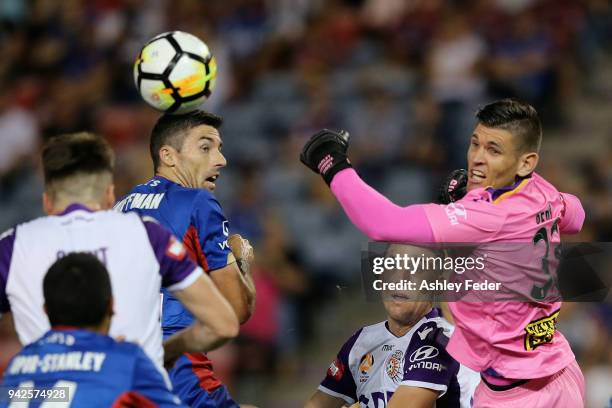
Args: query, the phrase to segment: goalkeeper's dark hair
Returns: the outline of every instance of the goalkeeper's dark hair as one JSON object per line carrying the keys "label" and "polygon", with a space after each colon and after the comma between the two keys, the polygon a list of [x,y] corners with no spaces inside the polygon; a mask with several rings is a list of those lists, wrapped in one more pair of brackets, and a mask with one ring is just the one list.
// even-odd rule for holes
{"label": "goalkeeper's dark hair", "polygon": [[112,173],[114,168],[114,154],[108,142],[100,136],[87,132],[65,134],[53,137],[44,144],[42,151],[42,161],[45,185],[49,185],[56,181],[60,181],[75,175],[86,174]]}
{"label": "goalkeeper's dark hair", "polygon": [[506,130],[514,136],[519,138],[519,149],[521,152],[532,151],[538,152],[542,141],[542,126],[537,112],[535,108],[529,104],[515,99],[503,99],[484,106],[476,112],[476,117],[481,124],[488,127]]}
{"label": "goalkeeper's dark hair", "polygon": [[180,151],[183,145],[185,137],[190,129],[203,125],[207,125],[219,130],[224,120],[220,116],[201,110],[197,110],[184,114],[163,114],[157,121],[151,133],[150,144],[150,152],[154,167],[154,171],[158,169],[160,162],[159,151],[163,145],[167,145],[171,146]]}
{"label": "goalkeeper's dark hair", "polygon": [[49,269],[43,280],[43,291],[46,310],[51,326],[61,325],[79,327],[95,327],[100,325],[109,314],[111,310],[112,293],[109,275],[105,266],[96,256],[88,253],[71,253],[57,260]]}

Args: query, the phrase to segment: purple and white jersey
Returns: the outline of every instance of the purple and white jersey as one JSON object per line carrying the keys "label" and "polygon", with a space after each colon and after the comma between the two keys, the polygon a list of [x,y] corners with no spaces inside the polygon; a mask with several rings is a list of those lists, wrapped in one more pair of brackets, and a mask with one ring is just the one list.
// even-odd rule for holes
{"label": "purple and white jersey", "polygon": [[324,379],[318,389],[327,394],[343,399],[349,404],[359,403],[360,408],[385,408],[398,386],[412,386],[440,391],[435,407],[470,407],[474,391],[480,380],[480,375],[467,367],[462,366],[447,353],[445,348],[453,328],[440,314],[437,309],[433,309],[402,337],[397,337],[389,331],[386,321],[360,329],[343,345],[335,360],[330,366]]}
{"label": "purple and white jersey", "polygon": [[189,259],[184,245],[152,218],[141,218],[136,213],[122,214],[112,211],[92,212],[80,205],[72,204],[61,215],[42,217],[10,229],[0,236],[0,313],[12,311],[18,336],[22,344],[28,344],[38,339],[51,328],[43,308],[44,301],[42,287],[43,279],[48,269],[56,260],[69,253],[76,252],[86,252],[94,254],[103,262],[109,271],[114,301],[114,312],[109,335],[115,338],[122,336],[128,341],[138,343],[159,367],[163,367],[162,333],[160,323],[160,287],[166,287],[171,290],[179,290],[188,287],[204,272]]}

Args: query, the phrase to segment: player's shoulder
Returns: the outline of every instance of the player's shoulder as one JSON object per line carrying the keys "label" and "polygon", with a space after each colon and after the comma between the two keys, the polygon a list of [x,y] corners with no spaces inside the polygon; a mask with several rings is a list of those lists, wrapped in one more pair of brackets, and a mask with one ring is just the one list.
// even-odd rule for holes
{"label": "player's shoulder", "polygon": [[165,192],[166,199],[171,201],[173,209],[177,207],[195,208],[204,205],[209,206],[217,202],[215,197],[208,189],[186,187],[175,183],[169,183]]}
{"label": "player's shoulder", "polygon": [[125,364],[138,358],[143,352],[140,346],[136,343],[125,341],[118,341],[108,335],[96,333],[84,330],[79,330],[73,333],[75,337],[75,344],[71,347],[84,351],[103,352],[108,358],[112,358]]}
{"label": "player's shoulder", "polygon": [[528,186],[525,190],[528,192],[538,191],[546,200],[551,201],[561,197],[561,193],[553,184],[537,173],[532,173],[531,180]]}
{"label": "player's shoulder", "polygon": [[7,239],[13,239],[15,235],[16,231],[16,225],[5,230],[0,233],[0,242]]}
{"label": "player's shoulder", "polygon": [[348,339],[347,339],[342,347],[343,351],[347,353],[348,356],[348,354],[355,346],[355,344],[359,341],[357,340],[363,339],[364,336],[362,336],[364,329],[368,326],[357,329]]}
{"label": "player's shoulder", "polygon": [[405,352],[409,354],[417,353],[420,351],[425,352],[429,350],[434,354],[445,353],[449,340],[454,328],[447,320],[443,318],[439,309],[434,308],[424,316],[403,336],[394,340],[397,345],[404,348]]}
{"label": "player's shoulder", "polygon": [[123,213],[112,209],[110,210],[104,210],[96,212],[96,217],[107,226],[113,224],[121,226],[125,230],[129,224],[136,225],[142,224],[144,217],[135,212],[127,212]]}
{"label": "player's shoulder", "polygon": [[551,201],[557,199],[560,194],[556,187],[541,176],[535,172],[527,177],[518,180],[512,185],[497,189],[489,188],[487,190],[491,197],[491,202],[498,207],[518,208],[515,206],[520,203],[525,203],[525,205],[538,205],[544,202]]}
{"label": "player's shoulder", "polygon": [[416,324],[413,333],[421,342],[438,346],[445,348],[449,340],[451,335],[454,330],[454,326],[447,321],[441,314],[440,309],[434,308],[422,319]]}
{"label": "player's shoulder", "polygon": [[45,215],[23,222],[19,223],[1,233],[0,238],[0,242],[14,242],[18,240],[21,241],[24,237],[28,237],[36,236],[48,230],[50,226],[54,225],[52,221],[52,216]]}
{"label": "player's shoulder", "polygon": [[392,341],[394,336],[389,330],[387,324],[387,320],[362,327],[351,337],[347,343],[352,342],[352,348],[359,351],[360,356],[362,352],[369,351],[376,348],[381,342]]}
{"label": "player's shoulder", "polygon": [[387,325],[387,321],[383,321],[373,324],[364,326],[358,330],[355,334],[371,337],[372,336],[378,336],[386,334],[388,332]]}
{"label": "player's shoulder", "polygon": [[213,193],[206,189],[194,189],[198,192],[194,200],[199,204],[201,204],[215,207],[220,205]]}
{"label": "player's shoulder", "polygon": [[545,187],[551,190],[558,191],[556,187],[542,176],[535,172],[530,176],[531,181],[534,185],[538,185],[544,187]]}
{"label": "player's shoulder", "polygon": [[125,356],[126,359],[134,360],[142,358],[146,355],[141,347],[137,344],[132,342],[124,341],[118,341],[111,339],[113,343],[109,343],[109,348],[118,354]]}

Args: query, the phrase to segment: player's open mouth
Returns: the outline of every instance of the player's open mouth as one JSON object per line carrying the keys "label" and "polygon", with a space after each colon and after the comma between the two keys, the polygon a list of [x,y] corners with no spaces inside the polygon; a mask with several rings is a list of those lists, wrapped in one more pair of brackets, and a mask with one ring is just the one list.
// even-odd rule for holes
{"label": "player's open mouth", "polygon": [[214,175],[205,179],[207,187],[208,188],[212,190],[214,190],[216,186],[216,180],[218,179],[219,175],[220,174],[215,174],[217,175]]}
{"label": "player's open mouth", "polygon": [[470,176],[469,178],[471,183],[478,184],[485,180],[486,176],[482,171],[476,170],[471,170],[470,172]]}

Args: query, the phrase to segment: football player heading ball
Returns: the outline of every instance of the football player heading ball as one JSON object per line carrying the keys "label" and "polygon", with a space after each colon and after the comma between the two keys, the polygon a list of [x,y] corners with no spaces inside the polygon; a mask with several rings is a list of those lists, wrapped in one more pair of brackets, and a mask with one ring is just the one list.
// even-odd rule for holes
{"label": "football player heading ball", "polygon": [[[229,235],[229,224],[219,203],[213,194],[222,169],[228,163],[221,151],[222,141],[219,131],[223,118],[204,111],[197,110],[186,114],[166,114],[160,117],[151,133],[150,150],[155,175],[148,181],[136,187],[114,207],[119,211],[128,212],[132,211],[155,218],[181,238],[193,259],[204,269],[233,308],[241,323],[247,321],[253,310],[255,299],[255,289],[248,265],[253,257],[252,248],[248,241],[237,235]],[[184,402],[193,407],[202,407],[237,408],[238,404],[231,398],[227,389],[214,375],[212,363],[204,353],[186,353],[179,358],[169,373],[175,391]],[[189,326],[194,318],[170,292],[163,290],[162,306],[162,325],[165,338]]]}

